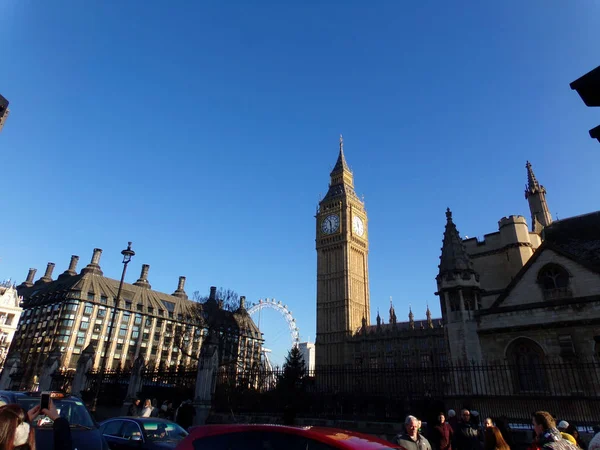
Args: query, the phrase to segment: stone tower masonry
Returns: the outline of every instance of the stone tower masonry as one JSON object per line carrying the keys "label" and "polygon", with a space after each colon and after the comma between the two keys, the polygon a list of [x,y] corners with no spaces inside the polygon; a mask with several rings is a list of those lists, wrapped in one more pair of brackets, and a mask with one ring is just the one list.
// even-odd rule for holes
{"label": "stone tower masonry", "polygon": [[439,272],[436,278],[442,313],[450,358],[454,362],[481,361],[482,355],[479,338],[477,332],[477,322],[474,316],[475,311],[481,308],[481,292],[479,280],[479,276],[473,268],[473,264],[468,254],[453,220],[451,210],[447,209],[446,215],[447,221],[445,229],[440,259]]}
{"label": "stone tower masonry", "polygon": [[347,346],[348,340],[365,324],[370,323],[369,278],[368,273],[368,237],[367,216],[363,201],[355,194],[353,175],[346,162],[343,149],[343,141],[340,135],[340,145],[338,159],[331,173],[328,192],[319,204],[316,217],[317,283],[317,321],[315,347],[316,366],[330,366],[346,364],[352,360],[352,355]]}
{"label": "stone tower masonry", "polygon": [[528,178],[528,183],[525,190],[525,197],[528,201],[532,220],[531,224],[533,232],[541,233],[542,229],[552,223],[552,217],[547,204],[546,197],[546,191],[543,185],[540,185],[535,176],[531,165],[529,161],[527,161],[526,166]]}

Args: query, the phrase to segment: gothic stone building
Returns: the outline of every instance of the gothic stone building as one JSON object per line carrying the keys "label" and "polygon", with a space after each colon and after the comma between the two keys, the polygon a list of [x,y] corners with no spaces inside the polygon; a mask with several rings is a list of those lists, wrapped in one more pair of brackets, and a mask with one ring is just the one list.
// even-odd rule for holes
{"label": "gothic stone building", "polygon": [[[149,265],[143,264],[139,280],[132,284],[124,283],[118,307],[114,305],[120,281],[104,276],[100,266],[101,249],[95,249],[90,263],[77,274],[78,256],[72,256],[68,269],[56,278],[51,278],[55,264],[49,262],[44,276],[34,282],[36,269],[30,269],[27,280],[17,287],[23,299],[23,311],[8,358],[18,355],[31,376],[38,374],[41,365],[52,350],[58,347],[63,354],[62,367],[74,369],[81,353],[90,344],[96,351],[94,367],[98,368],[105,353],[106,341],[110,342],[106,366],[112,368],[131,366],[138,356],[142,355],[150,367],[161,365],[171,367],[196,363],[190,356],[197,356],[209,329],[219,335],[219,356],[221,365],[234,364],[240,369],[259,363],[263,337],[245,309],[245,298],[241,296],[239,308],[233,312],[223,309],[221,301],[215,297],[216,288],[212,287],[209,300],[201,304],[189,300],[184,290],[185,277],[180,277],[178,287],[172,295],[152,290],[148,278]],[[110,321],[114,313],[116,317],[110,340],[108,338]]]}
{"label": "gothic stone building", "polygon": [[384,324],[378,313],[375,326],[370,323],[368,256],[368,222],[364,202],[355,194],[353,175],[347,166],[341,139],[339,155],[332,172],[328,192],[319,204],[316,217],[317,283],[317,319],[316,366],[396,367],[406,365],[489,360],[493,361],[536,362],[554,358],[593,357],[600,351],[600,212],[553,222],[546,200],[546,190],[535,178],[531,165],[527,163],[527,184],[525,194],[531,213],[531,231],[522,215],[501,218],[498,232],[485,235],[483,240],[461,239],[448,209],[438,275],[436,279],[442,314],[442,319],[432,319],[427,307],[427,321],[415,323],[411,310],[408,322],[398,322],[392,305],[388,324]]}
{"label": "gothic stone building", "polygon": [[444,362],[446,358],[446,347],[443,327],[439,319],[433,319],[427,307],[427,321],[415,322],[411,310],[408,322],[398,322],[393,306],[390,305],[389,323],[384,324],[378,312],[376,325],[370,325],[370,312],[368,254],[369,247],[367,214],[364,203],[355,193],[353,175],[346,162],[343,149],[343,142],[340,137],[339,157],[330,175],[329,190],[319,204],[316,217],[317,283],[317,309],[316,366],[387,367],[414,364],[414,360],[424,364]]}
{"label": "gothic stone building", "polygon": [[528,179],[525,194],[531,213],[532,230],[528,229],[525,218],[521,216],[508,216],[499,221],[499,231],[484,236],[483,240],[460,238],[450,211],[446,212],[447,220],[437,282],[451,360],[502,361],[527,364],[551,360],[589,359],[598,356],[600,337],[600,211],[553,222],[546,199],[546,189],[537,181],[529,161],[526,166]]}

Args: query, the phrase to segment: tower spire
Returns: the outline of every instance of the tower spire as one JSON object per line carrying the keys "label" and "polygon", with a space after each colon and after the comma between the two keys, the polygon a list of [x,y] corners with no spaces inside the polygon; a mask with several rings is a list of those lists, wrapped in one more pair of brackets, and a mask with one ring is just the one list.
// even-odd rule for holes
{"label": "tower spire", "polygon": [[397,319],[393,305],[392,298],[390,295],[390,300],[389,319],[389,323],[392,324],[396,324],[397,320]]}
{"label": "tower spire", "polygon": [[409,305],[409,316],[408,314],[409,320],[409,328],[414,330],[414,325],[415,327],[414,320],[414,314],[413,314],[411,305]]}
{"label": "tower spire", "polygon": [[433,324],[430,310],[427,304],[426,316],[427,318],[427,323],[429,328],[433,328]]}
{"label": "tower spire", "polygon": [[527,160],[526,165],[528,181],[525,190],[525,197],[528,201],[531,214],[531,222],[532,230],[537,233],[541,233],[542,229],[552,223],[552,217],[548,207],[547,202],[545,197],[546,193],[545,187],[538,182],[533,171],[531,163]]}
{"label": "tower spire", "polygon": [[331,174],[333,178],[333,175],[338,173],[347,171],[347,172],[351,173],[349,168],[345,159],[344,150],[344,146],[343,137],[340,133],[339,144],[339,151],[338,158],[334,167]]}
{"label": "tower spire", "polygon": [[444,234],[442,252],[440,257],[439,276],[459,272],[465,272],[474,273],[473,265],[452,218],[452,211],[447,207],[446,214],[447,221]]}

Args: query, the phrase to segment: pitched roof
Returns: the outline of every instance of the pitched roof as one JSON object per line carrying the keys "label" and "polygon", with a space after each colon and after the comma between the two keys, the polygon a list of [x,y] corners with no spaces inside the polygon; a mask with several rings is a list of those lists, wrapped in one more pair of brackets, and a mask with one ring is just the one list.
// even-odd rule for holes
{"label": "pitched roof", "polygon": [[544,241],[515,276],[501,295],[495,301],[489,309],[490,311],[500,306],[524,275],[539,257],[546,248],[552,250],[595,272],[600,273],[600,210],[587,214],[556,221],[544,228]]}
{"label": "pitched roof", "polygon": [[[213,309],[208,303],[199,303],[183,298],[152,290],[146,287],[128,283],[124,283],[121,293],[119,307],[124,310],[127,302],[131,302],[131,312],[154,316],[159,318],[168,319],[171,312],[173,320],[181,323],[180,314],[184,322],[193,321],[206,310],[211,322],[223,328],[239,329],[256,338],[261,338],[260,330],[253,322],[250,316],[239,311],[233,312],[220,309],[215,301]],[[97,300],[103,296],[107,298],[116,298],[120,281],[108,278],[89,271],[71,276],[64,276],[50,282],[36,282],[32,287],[19,287],[19,295],[23,295],[25,307],[71,299],[103,304]],[[94,295],[94,300],[87,300],[88,293]],[[142,305],[142,311],[137,310],[137,305]],[[105,306],[112,306],[115,304],[111,301]]]}
{"label": "pitched roof", "polygon": [[586,214],[556,221],[544,229],[544,239],[554,248],[558,250],[575,261],[586,265],[596,271],[600,272],[600,210]]}

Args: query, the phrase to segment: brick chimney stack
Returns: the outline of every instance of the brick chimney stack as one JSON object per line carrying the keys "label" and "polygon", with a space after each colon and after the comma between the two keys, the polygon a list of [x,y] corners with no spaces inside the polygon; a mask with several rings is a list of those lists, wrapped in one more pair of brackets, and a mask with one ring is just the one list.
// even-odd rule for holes
{"label": "brick chimney stack", "polygon": [[76,269],[79,258],[80,257],[76,255],[72,255],[70,261],[69,268],[58,277],[60,278],[68,276],[73,276],[77,275],[77,273]]}
{"label": "brick chimney stack", "polygon": [[134,283],[133,284],[144,288],[151,289],[151,286],[147,278],[148,278],[148,274],[150,266],[147,264],[143,264],[141,270],[140,278]]}
{"label": "brick chimney stack", "polygon": [[55,263],[49,262],[46,269],[45,273],[43,277],[41,277],[39,281],[46,283],[49,283],[53,281],[52,279],[52,275],[55,265]]}
{"label": "brick chimney stack", "polygon": [[103,276],[103,273],[99,264],[102,252],[102,249],[96,248],[93,251],[93,255],[91,261],[81,272],[83,274],[87,274],[89,273],[98,275]]}
{"label": "brick chimney stack", "polygon": [[34,268],[30,268],[28,272],[27,279],[16,288],[28,288],[33,286],[34,284],[34,278],[37,271],[38,270]]}
{"label": "brick chimney stack", "polygon": [[188,299],[188,297],[184,289],[186,278],[185,276],[181,276],[180,275],[177,289],[172,295],[180,298],[187,299]]}
{"label": "brick chimney stack", "polygon": [[211,286],[210,291],[210,293],[209,300],[216,301],[216,294],[217,288],[215,286]]}
{"label": "brick chimney stack", "polygon": [[240,296],[240,301],[239,308],[241,309],[245,309],[245,303],[246,297],[244,296]]}

